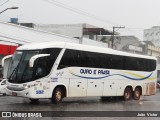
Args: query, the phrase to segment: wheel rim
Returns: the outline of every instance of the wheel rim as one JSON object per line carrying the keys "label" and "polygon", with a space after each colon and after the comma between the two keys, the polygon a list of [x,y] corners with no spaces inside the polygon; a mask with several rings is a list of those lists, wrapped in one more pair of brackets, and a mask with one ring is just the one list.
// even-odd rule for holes
{"label": "wheel rim", "polygon": [[130,88],[126,88],[124,92],[124,98],[126,101],[130,100],[132,95],[131,90]]}
{"label": "wheel rim", "polygon": [[59,91],[57,91],[56,94],[56,100],[59,101],[60,101],[62,97],[62,93]]}
{"label": "wheel rim", "polygon": [[130,93],[128,92],[125,93],[125,97],[127,100],[130,96]]}
{"label": "wheel rim", "polygon": [[139,91],[135,91],[135,96],[137,99],[140,95]]}

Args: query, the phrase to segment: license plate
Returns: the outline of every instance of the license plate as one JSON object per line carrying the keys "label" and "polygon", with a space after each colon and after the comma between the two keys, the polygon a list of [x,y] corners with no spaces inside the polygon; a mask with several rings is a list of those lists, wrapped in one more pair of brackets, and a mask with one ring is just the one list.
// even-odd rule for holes
{"label": "license plate", "polygon": [[17,93],[13,92],[12,93],[13,96],[17,96]]}

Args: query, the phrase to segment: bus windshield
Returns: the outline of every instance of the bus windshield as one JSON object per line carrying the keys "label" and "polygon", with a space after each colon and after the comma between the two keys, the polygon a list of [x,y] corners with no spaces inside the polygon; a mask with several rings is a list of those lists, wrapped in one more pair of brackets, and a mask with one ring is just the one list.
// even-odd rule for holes
{"label": "bus windshield", "polygon": [[14,83],[23,83],[27,82],[32,81],[33,68],[30,68],[29,65],[29,61],[31,57],[39,53],[41,51],[37,50],[30,50],[28,51],[16,51],[12,59],[12,62],[10,66],[10,69],[9,69],[7,77],[9,82]]}

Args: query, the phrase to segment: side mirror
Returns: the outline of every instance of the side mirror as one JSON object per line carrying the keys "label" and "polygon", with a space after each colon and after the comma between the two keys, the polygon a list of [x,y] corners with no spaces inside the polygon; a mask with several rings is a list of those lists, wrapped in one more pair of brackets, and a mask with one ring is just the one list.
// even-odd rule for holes
{"label": "side mirror", "polygon": [[43,57],[50,56],[50,54],[37,54],[39,55],[34,55],[34,56],[30,58],[29,63],[29,67],[33,67],[34,65],[34,61],[35,63],[36,59]]}
{"label": "side mirror", "polygon": [[12,60],[12,56],[14,55],[10,55],[3,57],[3,58],[1,62],[2,66],[2,70],[3,78],[6,78],[7,76],[10,65],[10,64]]}
{"label": "side mirror", "polygon": [[5,61],[10,58],[12,58],[13,55],[10,55],[3,57],[2,62],[2,67],[6,66],[5,65]]}

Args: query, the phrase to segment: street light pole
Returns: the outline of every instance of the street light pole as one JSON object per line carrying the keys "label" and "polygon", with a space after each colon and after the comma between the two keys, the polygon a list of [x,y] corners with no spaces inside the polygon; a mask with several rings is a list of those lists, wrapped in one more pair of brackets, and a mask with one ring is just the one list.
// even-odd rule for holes
{"label": "street light pole", "polygon": [[9,9],[18,9],[18,7],[9,7],[11,8],[7,8],[0,12],[0,14],[8,10]]}

